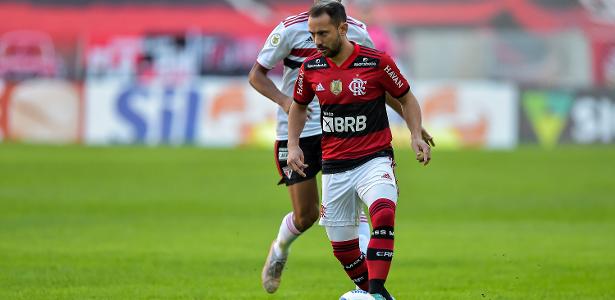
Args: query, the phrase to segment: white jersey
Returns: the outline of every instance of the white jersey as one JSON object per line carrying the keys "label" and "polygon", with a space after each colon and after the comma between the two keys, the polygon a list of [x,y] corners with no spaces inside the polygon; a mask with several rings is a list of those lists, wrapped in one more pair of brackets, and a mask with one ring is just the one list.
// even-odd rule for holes
{"label": "white jersey", "polygon": [[[292,97],[294,85],[297,78],[299,69],[306,58],[318,52],[317,48],[308,30],[307,19],[308,21],[308,13],[304,12],[287,18],[282,22],[272,31],[257,58],[257,62],[262,66],[268,69],[273,69],[279,62],[283,61],[284,65],[283,80],[282,86],[280,90],[285,94]],[[353,41],[361,45],[373,48],[373,43],[366,29],[366,25],[348,16],[347,21],[349,26],[347,35],[348,39]],[[310,118],[306,123],[300,137],[307,137],[321,134],[320,115],[320,107],[318,101],[313,101],[308,105],[311,110]],[[288,116],[280,106],[277,113],[277,140],[288,140]]]}

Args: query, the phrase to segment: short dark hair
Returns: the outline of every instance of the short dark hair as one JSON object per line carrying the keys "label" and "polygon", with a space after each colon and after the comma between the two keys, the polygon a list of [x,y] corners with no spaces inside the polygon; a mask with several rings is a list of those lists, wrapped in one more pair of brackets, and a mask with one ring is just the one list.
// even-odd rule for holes
{"label": "short dark hair", "polygon": [[337,26],[347,21],[347,17],[344,6],[338,1],[333,1],[329,0],[327,1],[320,1],[312,6],[309,12],[309,17],[318,17],[324,14],[329,15],[333,24]]}

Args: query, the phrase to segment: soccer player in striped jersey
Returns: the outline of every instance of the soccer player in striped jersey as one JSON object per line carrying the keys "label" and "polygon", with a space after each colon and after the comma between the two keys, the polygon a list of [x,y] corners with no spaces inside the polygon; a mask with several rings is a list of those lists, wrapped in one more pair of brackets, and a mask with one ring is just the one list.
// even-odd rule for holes
{"label": "soccer player in striped jersey", "polygon": [[[294,240],[313,225],[319,215],[319,200],[317,182],[315,177],[321,169],[321,141],[320,108],[316,100],[309,104],[309,117],[300,136],[300,143],[304,152],[306,161],[310,166],[305,170],[306,176],[300,176],[286,165],[288,133],[288,112],[292,102],[292,93],[300,66],[307,57],[317,53],[317,48],[307,28],[308,12],[286,18],[271,32],[249,75],[249,82],[257,91],[278,105],[275,150],[276,165],[281,178],[279,183],[287,186],[292,204],[293,210],[283,218],[276,237],[271,246],[262,273],[262,283],[265,290],[270,293],[274,293],[280,285],[281,275],[289,253],[289,249]],[[373,48],[373,44],[366,29],[366,25],[348,16],[347,21],[348,25],[347,38],[359,44]],[[362,213],[359,229],[361,250],[366,251],[370,233],[367,217]],[[267,74],[278,62],[283,62],[284,66],[282,86],[279,90]],[[401,115],[401,107],[397,101],[390,98],[386,102]],[[424,131],[425,139],[431,139],[428,133]]]}
{"label": "soccer player in striped jersey", "polygon": [[[318,52],[307,27],[308,13],[303,13],[286,18],[272,31],[258,56],[257,61],[249,75],[249,82],[260,93],[278,105],[275,150],[276,165],[281,178],[279,184],[285,184],[289,192],[293,210],[283,218],[276,237],[271,246],[262,273],[262,284],[267,293],[274,293],[279,287],[282,273],[293,241],[314,224],[319,215],[319,200],[317,182],[315,177],[321,169],[321,143],[320,108],[316,100],[309,105],[310,114],[304,129],[300,135],[300,142],[305,151],[306,160],[311,164],[305,171],[306,177],[300,176],[286,165],[288,130],[287,114],[292,102],[292,93],[300,66],[307,57]],[[348,18],[348,37],[357,43],[374,47],[366,29],[366,25],[352,18]],[[284,63],[282,88],[280,90],[266,74],[280,62]],[[367,217],[363,214],[361,224],[361,243],[365,252],[370,234]]]}
{"label": "soccer player in striped jersey", "polygon": [[[355,284],[371,293],[375,299],[393,299],[384,286],[393,257],[395,212],[398,196],[397,183],[395,179],[392,140],[385,105],[387,93],[398,100],[403,109],[403,116],[412,135],[411,145],[419,161],[426,165],[430,160],[430,147],[422,137],[421,114],[419,105],[407,82],[390,56],[377,50],[357,44],[348,39],[349,25],[344,8],[340,3],[333,1],[316,3],[309,12],[308,28],[319,51],[305,60],[300,69],[294,90],[294,102],[291,106],[288,119],[288,151],[287,164],[299,175],[306,176],[306,171],[310,166],[302,150],[300,136],[306,121],[309,103],[317,96],[322,116],[322,202],[320,224],[324,226],[333,247],[333,252]],[[368,207],[373,229],[366,254],[360,252],[358,233],[359,216],[364,203]]]}

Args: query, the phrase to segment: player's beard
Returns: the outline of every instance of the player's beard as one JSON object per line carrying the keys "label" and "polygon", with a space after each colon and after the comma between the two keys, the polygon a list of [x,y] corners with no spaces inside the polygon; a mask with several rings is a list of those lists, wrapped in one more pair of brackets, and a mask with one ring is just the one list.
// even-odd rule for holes
{"label": "player's beard", "polygon": [[331,58],[337,56],[341,50],[341,45],[342,45],[341,41],[341,37],[339,34],[336,40],[331,47],[322,46],[322,47],[318,49],[327,57]]}

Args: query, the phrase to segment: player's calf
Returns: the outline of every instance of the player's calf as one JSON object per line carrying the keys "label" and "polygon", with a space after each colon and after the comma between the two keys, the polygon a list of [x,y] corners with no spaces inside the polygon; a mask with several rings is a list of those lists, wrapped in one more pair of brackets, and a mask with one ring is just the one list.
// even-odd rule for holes
{"label": "player's calf", "polygon": [[385,198],[381,198],[374,202],[369,209],[373,227],[372,234],[369,244],[367,254],[367,259],[366,263],[369,270],[369,292],[373,294],[383,294],[388,299],[390,297],[383,286],[387,278],[393,256],[394,242],[394,228],[395,210],[396,206],[394,202]]}

